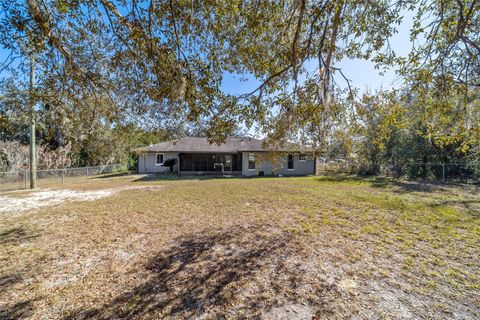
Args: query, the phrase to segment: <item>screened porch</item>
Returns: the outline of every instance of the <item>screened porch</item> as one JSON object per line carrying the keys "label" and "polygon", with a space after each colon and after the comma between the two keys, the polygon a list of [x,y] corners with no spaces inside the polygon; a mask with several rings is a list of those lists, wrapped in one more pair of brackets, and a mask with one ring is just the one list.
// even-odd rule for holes
{"label": "screened porch", "polygon": [[179,174],[211,174],[215,175],[220,174],[241,175],[242,171],[242,157],[241,153],[179,153],[179,160],[180,164],[179,169]]}

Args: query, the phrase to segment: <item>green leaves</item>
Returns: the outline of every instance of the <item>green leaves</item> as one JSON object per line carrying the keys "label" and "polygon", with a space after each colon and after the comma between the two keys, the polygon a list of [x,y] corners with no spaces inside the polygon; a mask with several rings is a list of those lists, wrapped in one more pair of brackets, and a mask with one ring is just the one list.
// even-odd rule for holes
{"label": "green leaves", "polygon": [[[215,1],[162,0],[156,1],[60,0],[41,5],[38,0],[30,0],[27,7],[21,0],[1,2],[0,45],[23,55],[35,49],[38,62],[37,86],[42,100],[65,110],[65,119],[87,118],[112,125],[135,123],[142,127],[157,127],[175,126],[184,122],[204,123],[206,134],[213,140],[220,141],[237,130],[239,126],[253,127],[266,136],[279,140],[304,140],[326,154],[334,149],[345,154],[357,152],[370,161],[402,158],[402,153],[419,156],[425,143],[434,146],[428,151],[440,153],[448,148],[452,156],[470,153],[475,143],[478,111],[479,61],[479,3],[474,0],[450,1],[331,1],[259,1],[255,0]],[[369,59],[380,69],[396,66],[407,87],[401,95],[382,93],[359,100],[355,84],[348,82],[348,70],[338,70],[338,62],[347,58]],[[388,42],[402,22],[405,9],[416,13],[410,37],[417,45],[407,57],[398,57],[391,49]],[[222,91],[222,79],[226,72],[255,78],[260,84],[257,89],[237,96]],[[17,71],[15,82],[19,88],[22,82],[22,64],[9,67],[9,72]],[[347,81],[347,88],[341,88],[336,84]],[[342,147],[332,146],[338,140]]]}

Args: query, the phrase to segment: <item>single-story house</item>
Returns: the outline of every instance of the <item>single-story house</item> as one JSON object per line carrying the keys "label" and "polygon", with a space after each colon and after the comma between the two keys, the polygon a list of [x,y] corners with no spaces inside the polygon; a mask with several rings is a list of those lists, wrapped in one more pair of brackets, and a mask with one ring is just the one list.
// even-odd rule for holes
{"label": "single-story house", "polygon": [[196,137],[185,137],[179,139],[160,143],[136,149],[138,156],[138,169],[140,173],[150,173],[167,172],[171,169],[162,165],[166,159],[176,158],[177,162],[172,170],[181,175],[201,175],[216,174],[250,176],[267,175],[299,176],[314,174],[316,170],[314,154],[299,147],[291,147],[273,152],[264,146],[264,140],[249,138],[227,138],[224,144],[210,144],[206,138]]}

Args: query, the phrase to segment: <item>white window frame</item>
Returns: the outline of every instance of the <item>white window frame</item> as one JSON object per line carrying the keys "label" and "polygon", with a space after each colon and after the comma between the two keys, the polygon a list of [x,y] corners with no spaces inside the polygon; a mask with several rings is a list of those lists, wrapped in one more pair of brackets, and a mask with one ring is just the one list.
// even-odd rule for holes
{"label": "white window frame", "polygon": [[[299,161],[304,162],[307,160],[307,154],[303,153],[300,153],[299,156]],[[301,159],[302,155],[304,158],[305,159]]]}
{"label": "white window frame", "polygon": [[[165,159],[165,157],[164,153],[156,153],[155,156],[155,164],[156,166],[160,166],[164,163]],[[162,162],[160,163],[156,162],[158,161],[158,155],[162,155]]]}
{"label": "white window frame", "polygon": [[[255,153],[248,153],[247,158],[247,165],[248,171],[256,171],[256,158]],[[253,156],[254,166],[254,168],[250,168],[250,156]]]}

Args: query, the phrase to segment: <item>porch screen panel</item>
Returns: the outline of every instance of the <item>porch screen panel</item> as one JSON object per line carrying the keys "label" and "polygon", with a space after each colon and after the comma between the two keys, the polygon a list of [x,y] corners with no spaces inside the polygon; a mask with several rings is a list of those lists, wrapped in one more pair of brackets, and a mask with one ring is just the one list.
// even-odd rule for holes
{"label": "porch screen panel", "polygon": [[193,167],[194,159],[194,155],[192,154],[180,154],[180,170],[183,171],[194,171],[194,165]]}
{"label": "porch screen panel", "polygon": [[207,171],[208,169],[208,154],[204,154],[198,153],[199,154],[195,154],[194,163],[194,171]]}
{"label": "porch screen panel", "polygon": [[232,171],[242,171],[242,158],[241,154],[232,154]]}
{"label": "porch screen panel", "polygon": [[210,171],[215,171],[215,166],[213,165],[217,162],[217,158],[216,154],[207,154],[207,170]]}

